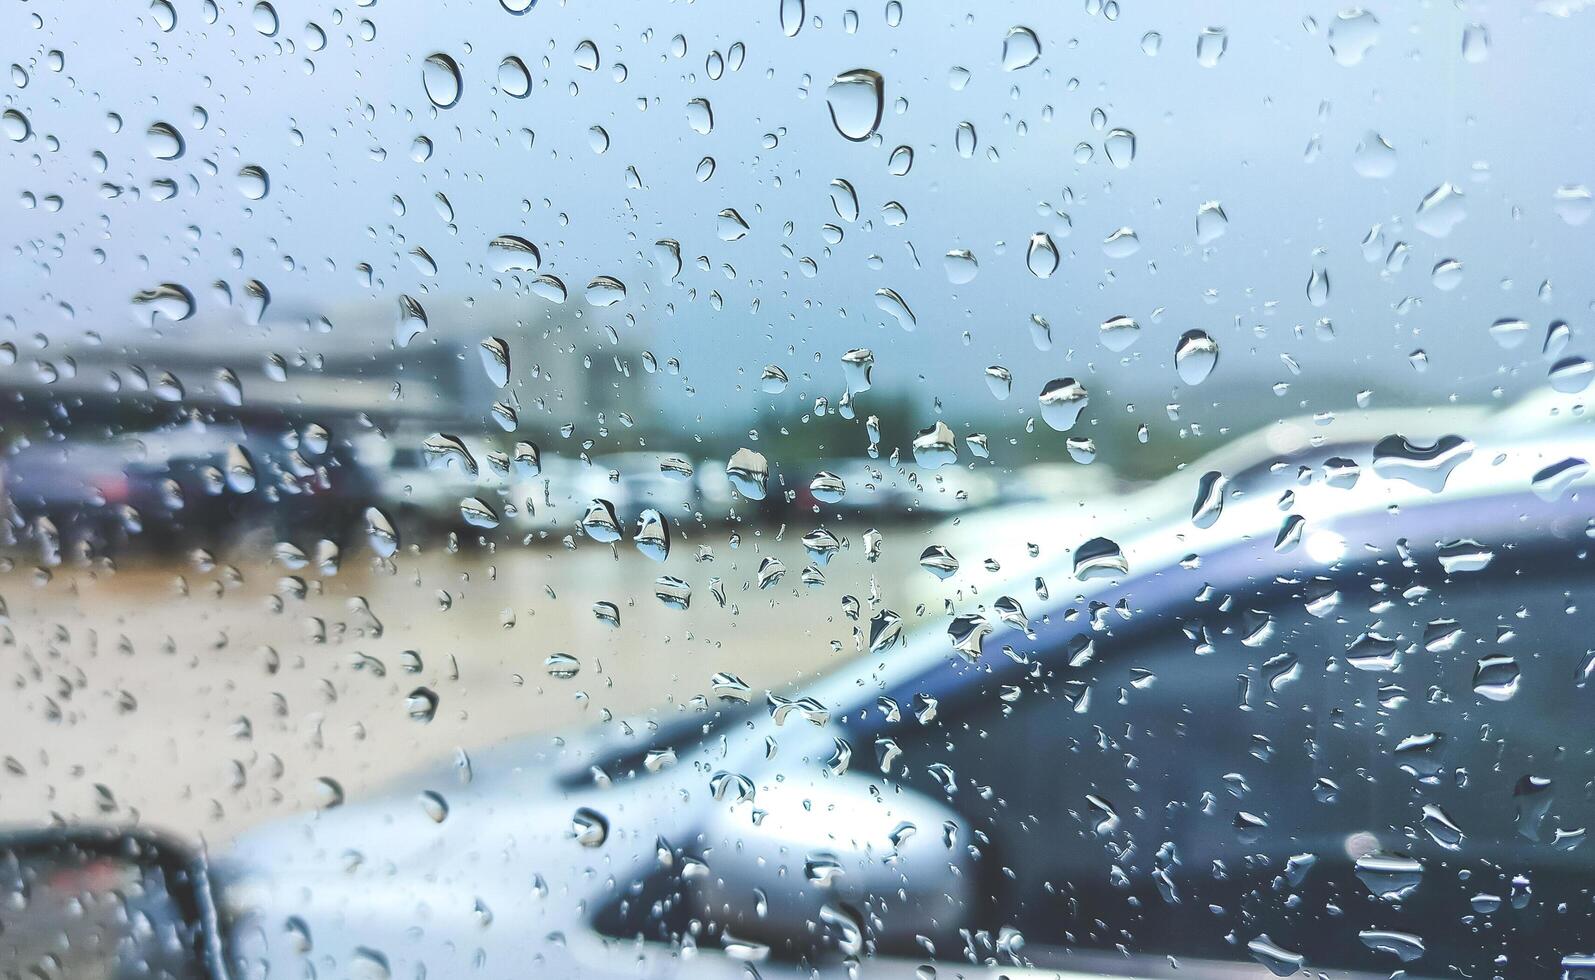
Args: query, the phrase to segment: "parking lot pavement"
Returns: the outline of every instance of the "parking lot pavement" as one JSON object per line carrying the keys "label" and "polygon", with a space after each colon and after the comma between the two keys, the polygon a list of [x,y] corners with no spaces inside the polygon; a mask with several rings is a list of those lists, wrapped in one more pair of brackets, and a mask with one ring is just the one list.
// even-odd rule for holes
{"label": "parking lot pavement", "polygon": [[[669,561],[657,564],[630,546],[541,544],[404,551],[384,570],[365,547],[350,548],[334,576],[265,561],[258,546],[234,564],[127,557],[115,569],[61,566],[45,578],[25,555],[0,577],[5,613],[0,650],[0,716],[8,720],[0,757],[0,824],[39,824],[53,819],[142,823],[216,843],[261,820],[324,803],[328,778],[352,801],[402,773],[515,737],[535,739],[649,711],[666,714],[709,690],[714,672],[733,672],[757,692],[793,686],[857,654],[855,628],[867,632],[872,575],[883,605],[913,621],[922,529],[888,530],[880,561],[865,562],[860,527],[834,530],[852,541],[828,565],[822,587],[803,584],[802,530],[744,530],[735,549],[724,531],[679,532]],[[693,587],[688,610],[670,609],[653,594],[660,574],[676,575]],[[553,678],[544,662],[558,652],[580,662],[575,677]],[[760,590],[758,569],[767,557],[783,562],[786,575]],[[615,603],[621,624],[611,628],[593,613],[595,602]],[[863,622],[848,620],[841,599],[849,593],[864,602]],[[410,698],[418,687],[437,694],[436,715],[424,722],[426,698]],[[711,596],[711,577],[724,582],[725,607]],[[700,544],[712,548],[713,561],[697,561]]]}

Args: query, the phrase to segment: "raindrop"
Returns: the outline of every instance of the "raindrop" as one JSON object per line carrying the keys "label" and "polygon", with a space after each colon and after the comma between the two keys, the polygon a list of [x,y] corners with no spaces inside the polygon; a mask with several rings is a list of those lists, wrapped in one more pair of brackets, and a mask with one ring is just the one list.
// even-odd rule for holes
{"label": "raindrop", "polygon": [[1105,141],[1104,148],[1110,162],[1118,169],[1124,169],[1130,166],[1134,159],[1136,151],[1136,135],[1127,129],[1115,128],[1108,133]]}
{"label": "raindrop", "polygon": [[1456,466],[1472,455],[1474,447],[1470,441],[1455,435],[1444,436],[1427,446],[1413,444],[1401,435],[1391,435],[1379,441],[1374,447],[1372,466],[1376,473],[1388,479],[1401,479],[1433,493],[1442,491],[1450,475]]}
{"label": "raindrop", "polygon": [[237,187],[241,194],[248,199],[257,201],[265,198],[269,192],[269,179],[267,173],[262,167],[255,165],[246,165],[239,170],[237,176]]}
{"label": "raindrop", "polygon": [[406,712],[411,719],[426,724],[434,719],[439,703],[439,696],[432,690],[424,686],[415,688],[406,699]]}
{"label": "raindrop", "polygon": [[1027,266],[1030,272],[1038,278],[1045,279],[1049,278],[1056,272],[1060,260],[1058,250],[1050,235],[1044,232],[1037,232],[1030,237],[1026,257]]}
{"label": "raindrop", "polygon": [[1502,702],[1511,700],[1517,692],[1521,673],[1517,660],[1512,656],[1497,655],[1481,658],[1476,664],[1472,685],[1475,693],[1491,701]]}
{"label": "raindrop", "polygon": [[465,497],[460,502],[460,510],[461,518],[470,526],[482,529],[492,529],[498,527],[500,523],[500,518],[496,511],[488,504],[476,497]]}
{"label": "raindrop", "polygon": [[669,557],[671,542],[669,524],[666,518],[656,509],[646,508],[639,514],[633,542],[640,553],[657,562],[663,562]]}
{"label": "raindrop", "polygon": [[949,282],[956,285],[967,284],[975,278],[978,272],[978,261],[968,249],[955,249],[947,251],[943,261],[944,271]]}
{"label": "raindrop", "polygon": [[1197,385],[1206,380],[1215,368],[1219,357],[1218,344],[1207,334],[1199,329],[1184,332],[1177,344],[1174,357],[1177,372],[1182,382],[1189,385]]}
{"label": "raindrop", "polygon": [[851,183],[843,178],[836,178],[831,181],[829,189],[830,197],[835,213],[842,219],[849,222],[855,221],[859,215],[859,207],[856,193]]}
{"label": "raindrop", "polygon": [[1327,39],[1334,61],[1343,66],[1350,67],[1361,63],[1367,53],[1379,40],[1379,21],[1371,12],[1358,8],[1352,8],[1336,14],[1327,31]]}
{"label": "raindrop", "polygon": [[1122,352],[1134,344],[1139,337],[1140,327],[1136,320],[1126,315],[1117,315],[1103,321],[1099,328],[1099,340],[1106,349],[1115,352]]}
{"label": "raindrop", "polygon": [[31,126],[27,116],[15,109],[6,109],[0,116],[0,130],[10,141],[21,142],[27,139],[31,133]]}
{"label": "raindrop", "polygon": [[373,551],[379,556],[385,558],[391,557],[397,552],[399,545],[399,536],[392,523],[382,511],[374,507],[368,507],[364,513],[367,537]]}
{"label": "raindrop", "polygon": [[946,465],[954,464],[957,460],[957,447],[955,435],[945,422],[938,420],[934,425],[919,432],[913,441],[912,446],[915,461],[928,469],[936,469]]}
{"label": "raindrop", "polygon": [[1352,165],[1355,172],[1366,178],[1379,179],[1387,178],[1395,172],[1397,164],[1397,155],[1393,146],[1380,134],[1371,130],[1366,132],[1355,148],[1352,160]]}
{"label": "raindrop", "polygon": [[399,313],[395,328],[395,344],[400,348],[406,347],[418,336],[428,329],[427,314],[418,301],[406,294],[401,294],[398,301]]}
{"label": "raindrop", "polygon": [[579,659],[569,653],[561,652],[554,652],[544,659],[544,670],[549,677],[559,680],[570,680],[579,674],[581,667]]}
{"label": "raindrop", "polygon": [[269,37],[276,35],[279,29],[279,20],[278,15],[273,5],[265,0],[261,0],[254,5],[252,16],[252,25],[259,34]]}
{"label": "raindrop", "polygon": [[584,296],[589,305],[600,308],[613,306],[626,298],[626,287],[622,282],[612,276],[600,275],[589,281]]}
{"label": "raindrop", "polygon": [[1196,50],[1197,63],[1201,66],[1207,68],[1215,67],[1226,52],[1228,43],[1227,31],[1221,27],[1207,27],[1202,30],[1198,36]]}
{"label": "raindrop", "polygon": [[721,241],[728,242],[737,241],[746,236],[750,229],[748,224],[735,209],[729,208],[720,211],[717,217],[717,234]]}
{"label": "raindrop", "polygon": [[1220,517],[1223,509],[1225,493],[1228,485],[1225,477],[1219,471],[1208,471],[1199,479],[1196,499],[1192,509],[1191,521],[1198,527],[1203,528],[1211,527]]}
{"label": "raindrop", "polygon": [[609,831],[609,823],[606,817],[594,810],[586,807],[580,807],[573,815],[571,825],[572,836],[581,846],[595,848],[605,844]]}
{"label": "raindrop", "polygon": [[451,56],[441,52],[429,55],[423,62],[422,71],[423,87],[432,104],[440,108],[450,108],[457,104],[461,95],[462,85],[459,66]]}
{"label": "raindrop", "polygon": [[895,290],[885,287],[875,290],[875,305],[881,310],[891,315],[905,331],[913,331],[917,325],[917,319],[905,301]]}
{"label": "raindrop", "polygon": [[498,67],[498,82],[501,92],[513,98],[522,99],[529,95],[532,85],[530,74],[524,62],[518,57],[512,55],[504,58]]}
{"label": "raindrop", "polygon": [[139,291],[132,298],[133,307],[140,320],[154,326],[157,316],[172,322],[180,322],[192,316],[195,311],[195,300],[191,293],[183,286],[173,283],[163,283],[153,288]]}
{"label": "raindrop", "polygon": [[1208,244],[1223,236],[1227,232],[1228,218],[1219,201],[1208,201],[1199,206],[1196,216],[1196,239],[1199,244]]}
{"label": "raindrop", "polygon": [[581,526],[590,538],[601,543],[611,543],[619,540],[622,535],[621,526],[613,504],[607,500],[595,498],[591,501],[585,514],[581,521]]}
{"label": "raindrop", "polygon": [[162,160],[172,160],[181,157],[185,148],[184,141],[176,129],[170,123],[156,122],[147,129],[146,146],[153,157]]}
{"label": "raindrop", "polygon": [[974,125],[970,121],[959,122],[955,132],[955,150],[962,158],[972,158],[978,145],[978,141]]}
{"label": "raindrop", "polygon": [[762,500],[765,496],[768,477],[768,463],[765,456],[749,448],[740,448],[731,456],[726,469],[727,476],[733,487],[743,496],[751,500]]}
{"label": "raindrop", "polygon": [[874,70],[859,68],[838,74],[827,88],[827,98],[832,122],[837,132],[850,141],[861,142],[873,135],[880,123],[883,109],[884,85],[882,76]]}
{"label": "raindrop", "polygon": [[1435,238],[1445,238],[1466,216],[1463,192],[1453,184],[1442,183],[1429,192],[1421,201],[1417,210],[1414,223],[1421,231]]}
{"label": "raindrop", "polygon": [[690,128],[695,132],[701,135],[707,135],[712,132],[714,124],[712,106],[706,98],[696,98],[689,101],[686,108],[686,117]]}
{"label": "raindrop", "polygon": [[1039,59],[1041,52],[1040,43],[1034,31],[1025,26],[1016,26],[1009,29],[1003,41],[1002,56],[1002,66],[1005,71],[1015,71],[1032,65]]}
{"label": "raindrop", "polygon": [[846,492],[845,481],[837,474],[827,471],[820,471],[811,481],[809,489],[814,498],[822,503],[835,504],[842,500]]}
{"label": "raindrop", "polygon": [[985,377],[988,388],[997,400],[1005,400],[1011,393],[1013,381],[1012,374],[1006,367],[999,365],[992,365],[985,369]]}
{"label": "raindrop", "polygon": [[960,564],[951,551],[940,545],[933,545],[925,548],[919,559],[920,566],[940,580],[945,580],[957,573]]}
{"label": "raindrop", "polygon": [[1104,537],[1095,537],[1079,546],[1074,553],[1073,574],[1082,581],[1100,578],[1117,578],[1128,574],[1129,569],[1128,562],[1117,543]]}
{"label": "raindrop", "polygon": [[888,162],[888,172],[895,176],[904,176],[909,173],[913,165],[914,153],[911,147],[905,145],[897,147],[893,150]]}
{"label": "raindrop", "polygon": [[1110,234],[1103,242],[1103,253],[1111,258],[1126,258],[1136,253],[1140,247],[1139,239],[1133,229],[1126,227],[1121,227]]}
{"label": "raindrop", "polygon": [[1248,942],[1247,949],[1254,960],[1263,965],[1277,977],[1291,977],[1305,966],[1305,957],[1301,954],[1289,951],[1273,943],[1265,933]]}
{"label": "raindrop", "polygon": [[535,273],[540,267],[541,257],[539,249],[531,242],[518,236],[510,235],[503,235],[494,238],[489,242],[488,251],[490,264],[495,272],[527,271]]}
{"label": "raindrop", "polygon": [[573,58],[574,64],[579,68],[590,72],[595,71],[600,67],[600,56],[594,41],[585,39],[578,43],[574,51]]}
{"label": "raindrop", "polygon": [[779,0],[779,21],[782,32],[788,37],[795,37],[802,28],[805,17],[805,0]]}
{"label": "raindrop", "polygon": [[1079,416],[1089,403],[1089,396],[1085,387],[1071,377],[1051,380],[1044,386],[1039,396],[1040,411],[1045,422],[1056,431],[1069,431],[1077,423]]}

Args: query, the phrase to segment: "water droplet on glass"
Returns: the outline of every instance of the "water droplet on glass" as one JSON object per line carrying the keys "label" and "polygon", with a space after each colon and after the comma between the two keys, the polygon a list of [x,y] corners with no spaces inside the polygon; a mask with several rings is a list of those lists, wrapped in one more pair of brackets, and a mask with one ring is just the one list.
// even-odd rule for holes
{"label": "water droplet on glass", "polygon": [[580,69],[591,72],[595,71],[600,67],[601,59],[597,48],[593,40],[585,39],[578,43],[573,52],[573,63]]}
{"label": "water droplet on glass", "polygon": [[1005,71],[1015,71],[1032,65],[1039,59],[1041,52],[1040,43],[1034,31],[1025,26],[1016,26],[1009,29],[1003,41],[1002,54],[1002,66]]}
{"label": "water droplet on glass", "polygon": [[1511,656],[1497,655],[1481,658],[1476,664],[1472,685],[1475,693],[1491,701],[1502,702],[1511,700],[1517,692],[1521,673],[1517,660]]}
{"label": "water droplet on glass", "polygon": [[695,132],[701,135],[707,135],[712,132],[714,124],[712,106],[706,98],[696,98],[689,101],[686,108],[686,117],[690,128]]}
{"label": "water droplet on glass", "polygon": [[568,680],[577,676],[581,668],[581,664],[578,658],[568,653],[562,652],[554,652],[544,659],[544,670],[549,677],[560,680]]}
{"label": "water droplet on glass", "polygon": [[459,507],[461,518],[467,525],[481,529],[492,529],[498,527],[500,523],[500,517],[493,507],[480,499],[475,497],[466,497],[461,499]]}
{"label": "water droplet on glass", "polygon": [[1320,267],[1315,267],[1311,270],[1306,289],[1306,295],[1310,304],[1315,307],[1322,307],[1327,303],[1330,293],[1330,283],[1327,271]]}
{"label": "water droplet on glass", "polygon": [[891,315],[905,331],[913,331],[917,325],[917,319],[905,301],[895,290],[885,287],[875,290],[875,305],[881,310]]}
{"label": "water droplet on glass", "polygon": [[778,0],[779,23],[782,31],[787,37],[795,37],[803,27],[805,16],[805,0]]}
{"label": "water droplet on glass", "polygon": [[911,147],[905,145],[897,147],[893,150],[888,162],[888,172],[895,176],[904,176],[909,173],[913,165],[914,153]]}
{"label": "water droplet on glass", "polygon": [[424,90],[432,104],[440,108],[449,108],[457,104],[461,95],[462,84],[459,66],[455,60],[447,54],[439,52],[429,55],[424,61],[422,67],[422,80]]}
{"label": "water droplet on glass", "polygon": [[615,305],[626,298],[626,287],[622,282],[612,276],[600,275],[590,280],[584,294],[586,301],[592,306],[601,308]]}
{"label": "water droplet on glass", "polygon": [[399,548],[399,536],[392,523],[382,511],[374,507],[368,507],[364,513],[367,537],[373,551],[379,556],[385,558],[393,556]]}
{"label": "water droplet on glass", "polygon": [[395,328],[395,343],[399,348],[407,347],[415,338],[428,329],[427,314],[418,301],[406,294],[401,294],[398,301],[399,313]]}
{"label": "water droplet on glass", "polygon": [[1536,494],[1547,501],[1553,501],[1562,497],[1570,486],[1587,475],[1590,470],[1590,464],[1583,458],[1569,457],[1541,469],[1534,474],[1531,481],[1531,487]]}
{"label": "water droplet on glass", "polygon": [[1089,396],[1086,388],[1073,378],[1062,378],[1048,381],[1039,395],[1039,407],[1044,420],[1055,431],[1069,431],[1076,424],[1081,413],[1089,403]]}
{"label": "water droplet on glass", "polygon": [[163,283],[150,289],[142,290],[133,296],[132,303],[136,314],[141,321],[153,326],[158,316],[172,322],[180,322],[192,316],[195,311],[195,300],[191,293],[183,286],[173,283]]}
{"label": "water droplet on glass", "polygon": [[957,462],[957,449],[956,438],[952,430],[943,422],[939,420],[934,425],[920,431],[913,440],[912,448],[915,460],[920,465],[932,470]]}
{"label": "water droplet on glass", "polygon": [[433,719],[437,711],[439,703],[439,697],[435,692],[426,687],[417,687],[407,696],[405,705],[408,716],[413,720],[423,723],[428,723]]}
{"label": "water droplet on glass", "polygon": [[1117,543],[1104,537],[1096,537],[1087,541],[1074,550],[1073,573],[1081,581],[1102,578],[1118,578],[1128,574],[1129,569],[1128,562]]}
{"label": "water droplet on glass", "polygon": [[273,5],[265,0],[261,0],[253,6],[251,21],[254,28],[259,34],[269,37],[275,36],[278,32],[280,24],[278,15]]}
{"label": "water droplet on glass", "polygon": [[1327,41],[1333,57],[1337,64],[1348,67],[1360,64],[1368,52],[1379,40],[1379,20],[1370,12],[1357,7],[1338,12],[1327,29]]}
{"label": "water droplet on glass", "polygon": [[1399,435],[1391,435],[1379,441],[1374,447],[1372,467],[1376,474],[1388,479],[1401,479],[1434,493],[1442,491],[1454,468],[1473,454],[1474,446],[1470,441],[1455,435],[1443,436],[1431,445],[1416,445]]}
{"label": "water droplet on glass", "polygon": [[1197,61],[1200,66],[1207,68],[1215,67],[1226,52],[1228,43],[1227,31],[1221,27],[1207,27],[1202,30],[1197,38],[1196,53]]}
{"label": "water droplet on glass", "polygon": [[1445,238],[1466,216],[1464,193],[1449,181],[1439,185],[1426,194],[1418,206],[1414,222],[1421,231],[1435,238]]}
{"label": "water droplet on glass", "polygon": [[747,223],[735,209],[728,208],[720,211],[717,217],[717,234],[721,241],[734,242],[744,237],[750,229]]}
{"label": "water droplet on glass", "polygon": [[955,131],[955,150],[962,158],[971,158],[979,144],[974,126],[972,122],[965,121],[959,123]]}
{"label": "water droplet on glass", "polygon": [[951,551],[940,545],[932,545],[923,550],[919,560],[920,566],[940,580],[945,580],[957,573],[960,564]]}
{"label": "water droplet on glass", "polygon": [[1177,344],[1174,357],[1177,372],[1182,382],[1189,385],[1197,385],[1206,380],[1215,368],[1219,357],[1219,345],[1207,334],[1199,329],[1184,332]]}
{"label": "water droplet on glass", "polygon": [[1038,232],[1031,235],[1027,249],[1026,260],[1029,271],[1038,278],[1050,278],[1058,268],[1060,259],[1057,248],[1050,235],[1044,232]]}
{"label": "water droplet on glass", "polygon": [[881,74],[870,69],[858,68],[838,74],[827,88],[827,98],[832,122],[837,132],[850,141],[861,142],[873,135],[880,123],[883,109],[884,83]]}
{"label": "water droplet on glass", "polygon": [[668,520],[656,509],[646,507],[638,516],[633,542],[638,551],[647,557],[657,562],[663,562],[670,556],[671,536]]}
{"label": "water droplet on glass", "polygon": [[766,456],[747,448],[739,448],[731,457],[727,465],[727,476],[733,487],[743,496],[751,500],[762,500],[765,495],[769,471]]}
{"label": "water droplet on glass", "polygon": [[1302,954],[1289,951],[1273,943],[1265,933],[1248,942],[1247,949],[1253,959],[1264,966],[1277,977],[1291,977],[1305,966],[1305,958]]}
{"label": "water droplet on glass", "polygon": [[1395,172],[1397,165],[1397,155],[1393,146],[1380,134],[1371,130],[1366,132],[1354,149],[1352,164],[1354,171],[1363,177],[1375,179],[1387,178]]}
{"label": "water droplet on glass", "polygon": [[1139,239],[1133,229],[1126,227],[1121,227],[1110,234],[1103,242],[1103,253],[1111,258],[1126,258],[1136,253],[1140,247]]}
{"label": "water droplet on glass", "polygon": [[843,178],[836,178],[831,181],[829,188],[831,202],[836,214],[845,221],[851,222],[856,220],[859,215],[859,207],[856,193],[851,183]]}
{"label": "water droplet on glass", "polygon": [[1110,162],[1118,169],[1124,169],[1130,166],[1134,159],[1136,151],[1136,135],[1127,129],[1115,128],[1108,133],[1104,144],[1104,148]]}
{"label": "water droplet on glass", "polygon": [[1363,855],[1356,860],[1355,871],[1357,877],[1373,895],[1386,902],[1399,902],[1410,896],[1420,885],[1424,870],[1420,862],[1404,854],[1375,850]]}
{"label": "water droplet on glass", "polygon": [[997,399],[1004,400],[1009,397],[1012,389],[1013,380],[1012,373],[1006,367],[999,365],[992,365],[985,369],[985,377],[988,388]]}
{"label": "water droplet on glass", "polygon": [[532,85],[529,69],[520,58],[512,55],[504,58],[498,67],[498,82],[501,92],[513,98],[521,99],[529,95]]}
{"label": "water droplet on glass", "polygon": [[156,122],[148,128],[146,136],[146,146],[153,157],[162,160],[172,160],[181,157],[185,148],[184,141],[173,125],[163,122]]}
{"label": "water droplet on glass", "polygon": [[6,109],[0,116],[0,130],[10,141],[19,142],[25,141],[31,133],[31,126],[27,116],[15,109]]}
{"label": "water droplet on glass", "polygon": [[601,543],[611,543],[619,540],[622,535],[622,529],[613,504],[607,500],[595,498],[591,501],[580,524],[590,538]]}
{"label": "water droplet on glass", "polygon": [[869,390],[872,386],[872,373],[875,362],[875,356],[872,350],[865,348],[853,348],[844,353],[841,359],[844,379],[848,392],[861,393]]}
{"label": "water droplet on glass", "polygon": [[581,807],[573,814],[571,825],[572,836],[581,846],[595,848],[604,844],[609,834],[609,823],[606,817],[594,810],[586,807]]}
{"label": "water droplet on glass", "polygon": [[1196,499],[1192,509],[1191,521],[1198,527],[1205,528],[1212,526],[1220,517],[1223,509],[1225,492],[1228,486],[1226,478],[1219,471],[1208,471],[1199,479]]}
{"label": "water droplet on glass", "polygon": [[1122,352],[1134,344],[1139,337],[1140,327],[1136,320],[1126,315],[1117,315],[1104,320],[1099,327],[1099,340],[1106,349],[1115,352]]}
{"label": "water droplet on glass", "polygon": [[955,249],[947,251],[943,261],[944,271],[949,282],[956,285],[967,284],[975,278],[978,272],[978,261],[970,251],[965,249]]}

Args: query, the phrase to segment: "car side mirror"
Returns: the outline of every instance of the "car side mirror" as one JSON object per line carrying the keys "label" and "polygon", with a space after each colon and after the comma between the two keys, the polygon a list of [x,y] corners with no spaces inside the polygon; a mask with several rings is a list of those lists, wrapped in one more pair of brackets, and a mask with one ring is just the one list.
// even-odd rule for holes
{"label": "car side mirror", "polygon": [[163,978],[175,980],[221,980],[225,974],[208,875],[203,859],[177,844],[143,832],[74,828],[0,833],[0,976]]}
{"label": "car side mirror", "polygon": [[716,807],[702,838],[708,872],[691,882],[692,909],[728,950],[741,943],[744,956],[771,955],[783,959],[923,950],[923,943],[951,935],[971,921],[978,882],[966,835],[954,812],[939,801],[879,779],[852,773],[807,781],[789,779],[761,787],[753,800]]}

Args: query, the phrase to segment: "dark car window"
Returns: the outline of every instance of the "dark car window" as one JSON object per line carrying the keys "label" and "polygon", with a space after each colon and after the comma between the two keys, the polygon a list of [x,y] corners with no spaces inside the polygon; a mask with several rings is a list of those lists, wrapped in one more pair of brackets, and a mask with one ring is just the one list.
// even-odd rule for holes
{"label": "dark car window", "polygon": [[[1021,929],[1032,956],[1132,944],[1150,935],[1187,956],[1239,956],[1243,934],[1213,927],[1233,914],[1324,964],[1378,969],[1385,952],[1341,943],[1315,924],[1327,907],[1386,946],[1402,940],[1377,935],[1382,926],[1430,916],[1466,921],[1484,944],[1429,934],[1430,963],[1480,970],[1504,950],[1534,956],[1531,936],[1556,927],[1557,908],[1587,903],[1583,838],[1590,812],[1591,751],[1579,734],[1589,695],[1582,688],[1594,623],[1573,596],[1591,583],[1588,569],[1559,557],[1540,567],[1511,561],[1474,574],[1419,575],[1398,565],[1360,576],[1344,572],[1221,595],[1135,630],[1080,632],[1039,654],[1023,681],[984,688],[974,709],[946,712],[926,726],[907,721],[889,731],[892,775],[906,786],[948,798],[976,834],[993,900],[980,914],[983,926]],[[1522,704],[1532,704],[1534,718],[1506,726]],[[1400,895],[1415,861],[1420,885]]]}

